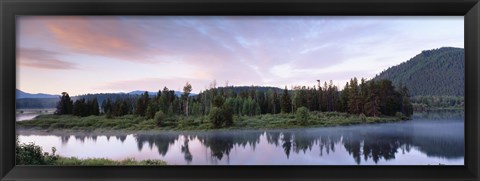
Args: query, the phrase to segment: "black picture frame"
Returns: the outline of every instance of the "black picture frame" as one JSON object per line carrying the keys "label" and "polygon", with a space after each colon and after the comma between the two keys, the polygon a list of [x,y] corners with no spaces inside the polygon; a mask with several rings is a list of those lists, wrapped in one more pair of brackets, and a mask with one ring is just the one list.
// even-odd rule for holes
{"label": "black picture frame", "polygon": [[[480,5],[479,0],[301,0],[297,1],[293,0],[177,0],[100,0],[0,0],[0,43],[0,87],[0,180],[12,180],[297,180],[301,179],[310,180],[461,180],[479,180],[479,135],[480,129],[479,125],[480,99],[479,95],[480,25]],[[86,167],[68,166],[64,167],[52,166],[15,166],[15,84],[16,80],[15,43],[15,17],[19,15],[361,15],[400,15],[404,16],[421,15],[459,15],[465,17],[465,162],[465,166],[169,166],[165,167],[145,166],[106,166]]]}

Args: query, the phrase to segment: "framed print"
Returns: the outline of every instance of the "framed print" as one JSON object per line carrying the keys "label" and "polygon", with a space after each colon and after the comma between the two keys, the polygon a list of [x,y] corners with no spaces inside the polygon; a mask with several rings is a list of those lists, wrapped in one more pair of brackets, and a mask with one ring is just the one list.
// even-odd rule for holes
{"label": "framed print", "polygon": [[319,1],[281,2],[155,1],[104,1],[100,2],[80,1],[2,1],[1,96],[1,180],[100,180],[104,179],[151,180],[237,179],[268,180],[326,179],[330,180],[363,179],[422,180],[478,180],[478,97],[479,1],[427,1],[413,2],[392,0],[387,2]]}

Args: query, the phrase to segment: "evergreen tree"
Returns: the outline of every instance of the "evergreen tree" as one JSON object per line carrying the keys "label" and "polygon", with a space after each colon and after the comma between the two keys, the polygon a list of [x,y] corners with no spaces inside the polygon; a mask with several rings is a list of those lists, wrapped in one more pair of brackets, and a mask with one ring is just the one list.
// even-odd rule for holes
{"label": "evergreen tree", "polygon": [[112,118],[112,103],[110,99],[111,98],[108,98],[105,104],[104,109],[104,113],[105,113],[107,118]]}
{"label": "evergreen tree", "polygon": [[405,87],[407,86],[402,86],[404,87],[401,87],[400,93],[402,97],[402,103],[401,101],[402,112],[405,116],[410,117],[413,113],[413,107],[410,101],[410,99],[409,90]]}
{"label": "evergreen tree", "polygon": [[61,95],[60,100],[57,104],[57,108],[55,112],[55,114],[59,115],[72,114],[73,108],[73,102],[70,97],[68,93],[66,92],[62,92],[62,97]]}
{"label": "evergreen tree", "polygon": [[362,78],[361,81],[360,85],[359,100],[359,106],[360,108],[359,113],[364,113],[365,115],[365,105],[367,101],[368,97],[369,91],[367,88],[367,85],[364,78]]}
{"label": "evergreen tree", "polygon": [[222,106],[222,110],[224,119],[224,123],[226,127],[228,127],[232,125],[233,123],[233,112],[232,108],[230,104],[225,104]]}
{"label": "evergreen tree", "polygon": [[370,116],[376,117],[380,115],[379,102],[379,93],[374,81],[372,81],[368,83],[368,88],[369,90],[367,95],[367,99],[365,105],[365,115]]}
{"label": "evergreen tree", "polygon": [[100,113],[99,104],[97,99],[96,97],[92,100],[91,104],[92,108],[92,113],[90,114],[98,116]]}
{"label": "evergreen tree", "polygon": [[150,103],[147,108],[146,110],[145,117],[146,119],[150,119],[154,118],[155,115],[158,111],[159,110],[158,105],[156,101],[150,101]]}
{"label": "evergreen tree", "polygon": [[359,102],[358,89],[359,91],[358,85],[357,78],[354,78],[350,80],[350,87],[348,88],[349,92],[348,93],[349,97],[348,102],[348,109],[350,114],[359,114]]}
{"label": "evergreen tree", "polygon": [[280,96],[282,96],[281,107],[281,112],[284,113],[290,113],[291,111],[291,101],[290,96],[288,92],[286,85],[282,95]]}
{"label": "evergreen tree", "polygon": [[85,99],[84,98],[76,100],[74,104],[73,103],[73,107],[72,111],[73,115],[77,116],[81,116],[82,117],[86,116],[87,105],[85,103]]}
{"label": "evergreen tree", "polygon": [[215,97],[213,102],[213,106],[215,107],[219,107],[220,108],[224,103],[224,98],[222,96],[218,95],[216,96]]}
{"label": "evergreen tree", "polygon": [[350,91],[351,93],[350,87],[348,82],[347,82],[340,96],[341,96],[341,102],[342,106],[340,110],[338,111],[345,112],[349,112],[349,102],[348,104],[350,97]]}
{"label": "evergreen tree", "polygon": [[148,92],[146,92],[140,96],[137,101],[135,113],[137,115],[143,117],[145,116],[146,111],[149,101],[149,97]]}

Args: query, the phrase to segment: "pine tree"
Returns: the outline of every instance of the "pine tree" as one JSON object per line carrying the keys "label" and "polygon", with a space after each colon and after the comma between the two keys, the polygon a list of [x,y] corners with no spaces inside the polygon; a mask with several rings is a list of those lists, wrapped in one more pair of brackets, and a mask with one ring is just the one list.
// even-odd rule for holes
{"label": "pine tree", "polygon": [[100,113],[98,102],[97,98],[96,97],[92,100],[91,104],[92,108],[92,115],[94,115],[98,116]]}
{"label": "pine tree", "polygon": [[286,85],[282,95],[281,108],[281,112],[284,113],[290,113],[291,111],[291,101],[290,96],[288,92]]}
{"label": "pine tree", "polygon": [[350,86],[348,90],[349,90],[348,109],[350,114],[359,114],[359,106],[358,85],[357,79],[356,77],[350,80]]}
{"label": "pine tree", "polygon": [[73,102],[70,97],[68,93],[66,92],[62,92],[62,97],[61,95],[60,100],[57,104],[57,109],[55,112],[55,114],[59,115],[72,114],[73,108]]}
{"label": "pine tree", "polygon": [[343,90],[342,92],[341,90],[341,96],[340,94],[341,98],[342,108],[340,111],[345,112],[349,112],[349,106],[348,102],[350,98],[350,89],[349,89],[350,87],[348,82],[347,82]]}
{"label": "pine tree", "polygon": [[369,91],[366,83],[364,78],[361,79],[359,94],[359,105],[360,109],[359,112],[361,113],[365,113],[365,105],[367,101],[368,97],[368,91]]}
{"label": "pine tree", "polygon": [[401,107],[402,105],[402,112],[405,116],[410,117],[413,113],[413,107],[410,101],[410,99],[409,90],[405,87],[407,86],[402,86],[400,90],[400,93],[402,97]]}
{"label": "pine tree", "polygon": [[365,105],[365,114],[368,116],[372,116],[376,117],[380,115],[379,102],[379,93],[374,81],[372,79],[372,81],[368,83],[368,89],[369,89],[366,102]]}
{"label": "pine tree", "polygon": [[140,96],[137,100],[136,109],[135,114],[139,116],[144,117],[146,112],[147,107],[149,102],[149,97],[148,92],[146,92]]}

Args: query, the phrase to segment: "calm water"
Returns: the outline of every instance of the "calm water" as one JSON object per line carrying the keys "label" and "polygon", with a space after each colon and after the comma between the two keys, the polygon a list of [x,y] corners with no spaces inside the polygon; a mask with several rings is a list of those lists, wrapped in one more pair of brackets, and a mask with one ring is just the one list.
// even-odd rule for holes
{"label": "calm water", "polygon": [[43,147],[44,151],[50,151],[52,147],[56,147],[58,155],[85,158],[107,158],[119,160],[127,158],[134,158],[138,160],[149,159],[161,159],[166,161],[170,164],[181,165],[189,164],[194,165],[424,165],[431,164],[464,165],[464,112],[436,112],[432,113],[415,114],[413,121],[392,123],[322,128],[292,129],[282,130],[189,132],[117,134],[119,133],[80,133],[76,134],[56,133],[49,133],[34,131],[18,130],[19,140],[24,143],[33,142]]}
{"label": "calm water", "polygon": [[53,114],[55,110],[56,109],[18,109],[16,112],[16,121],[23,121],[32,119],[41,114]]}

